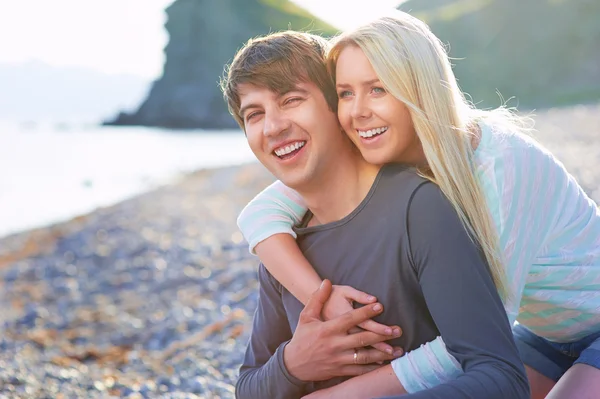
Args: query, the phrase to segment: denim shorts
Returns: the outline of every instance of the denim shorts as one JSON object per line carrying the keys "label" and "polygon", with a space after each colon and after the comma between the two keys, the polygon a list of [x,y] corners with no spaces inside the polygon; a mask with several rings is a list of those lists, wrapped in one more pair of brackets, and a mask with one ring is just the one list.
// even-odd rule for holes
{"label": "denim shorts", "polygon": [[557,343],[549,341],[536,335],[526,328],[520,325],[515,325],[513,328],[513,335],[523,363],[554,381],[558,381],[563,374],[573,365],[579,363],[586,364],[596,368],[600,369],[600,332],[593,333],[585,337],[578,341],[567,343]]}

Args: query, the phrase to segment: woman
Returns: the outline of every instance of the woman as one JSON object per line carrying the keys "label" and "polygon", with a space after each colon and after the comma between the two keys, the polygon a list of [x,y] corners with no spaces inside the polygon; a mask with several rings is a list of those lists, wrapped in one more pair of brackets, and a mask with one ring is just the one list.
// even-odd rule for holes
{"label": "woman", "polygon": [[[424,23],[404,13],[382,18],[337,38],[329,55],[329,66],[338,91],[338,117],[343,128],[368,162],[376,164],[399,162],[416,165],[424,176],[435,182],[450,201],[467,229],[482,249],[511,323],[518,320],[514,333],[522,358],[527,366],[533,397],[577,397],[600,391],[600,215],[596,206],[554,157],[522,133],[521,121],[505,110],[481,111],[471,108],[459,89],[444,48]],[[321,280],[295,246],[291,226],[300,220],[304,210],[300,201],[285,188],[276,182],[249,204],[239,217],[240,228],[265,265],[279,281],[303,302],[318,286]],[[462,372],[439,338],[373,373],[358,377],[318,395],[340,396],[347,392],[356,392],[354,384],[376,388],[400,382],[406,391],[411,392],[433,386],[453,378]],[[363,294],[348,287],[337,287],[337,297],[326,308],[326,318],[349,310],[351,300],[365,301]],[[373,324],[364,328],[379,328]]]}

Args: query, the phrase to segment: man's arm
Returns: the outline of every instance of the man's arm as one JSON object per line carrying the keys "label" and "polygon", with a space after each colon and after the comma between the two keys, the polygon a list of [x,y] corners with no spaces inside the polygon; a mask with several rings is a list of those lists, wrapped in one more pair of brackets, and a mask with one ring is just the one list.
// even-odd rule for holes
{"label": "man's arm", "polygon": [[[529,388],[524,369],[515,346],[506,314],[485,262],[477,247],[470,238],[451,205],[438,188],[433,183],[426,183],[416,191],[408,211],[406,227],[409,235],[412,260],[430,312],[446,344],[448,352],[457,359],[465,373],[451,380],[426,390],[404,396],[392,397],[406,399],[410,398],[479,399],[529,398]],[[353,398],[403,394],[404,389],[389,365],[376,371],[352,379],[329,390],[315,394],[314,398],[340,397]]]}
{"label": "man's arm", "polygon": [[331,294],[332,286],[328,280],[324,280],[320,287],[309,299],[299,318],[299,322],[295,332],[292,336],[285,310],[282,303],[278,285],[262,265],[259,269],[260,295],[252,333],[236,388],[236,398],[299,398],[309,386],[304,381],[321,381],[340,376],[354,376],[364,374],[381,366],[374,363],[391,360],[393,356],[374,349],[362,348],[359,357],[354,356],[354,348],[367,347],[389,339],[389,336],[364,331],[348,335],[348,330],[381,313],[384,307],[378,303],[355,309],[334,319],[325,322],[320,319],[323,306]]}
{"label": "man's arm", "polygon": [[427,390],[410,395],[406,398],[529,398],[529,388],[525,371],[514,342],[510,325],[502,302],[494,285],[487,265],[481,252],[468,235],[455,210],[435,184],[427,183],[417,189],[409,206],[407,218],[407,230],[409,235],[411,255],[428,308],[444,340],[448,352],[458,360],[465,372],[455,379]]}
{"label": "man's arm", "polygon": [[260,286],[260,291],[258,305],[254,317],[252,332],[243,363],[240,369],[240,376],[236,385],[236,399],[287,398],[301,397],[306,384],[289,374],[284,364],[283,355],[285,346],[292,337],[292,334],[281,299],[280,293],[272,278],[261,263],[258,271]]}

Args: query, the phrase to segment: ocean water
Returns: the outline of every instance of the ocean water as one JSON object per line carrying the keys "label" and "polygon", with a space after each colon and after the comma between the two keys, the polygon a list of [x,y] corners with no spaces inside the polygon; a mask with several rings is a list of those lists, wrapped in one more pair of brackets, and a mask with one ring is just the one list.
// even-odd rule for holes
{"label": "ocean water", "polygon": [[254,158],[241,131],[187,131],[183,132],[139,127],[105,127],[77,125],[66,126],[44,125],[26,126],[2,122],[0,126],[0,236],[61,221],[93,210],[98,207],[110,205],[173,180],[184,173],[205,168],[210,168],[254,162]]}

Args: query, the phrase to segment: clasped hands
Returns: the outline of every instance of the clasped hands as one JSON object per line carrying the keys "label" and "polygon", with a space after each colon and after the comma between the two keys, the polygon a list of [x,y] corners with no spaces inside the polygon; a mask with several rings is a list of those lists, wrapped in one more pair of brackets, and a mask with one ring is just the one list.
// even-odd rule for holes
{"label": "clasped hands", "polygon": [[[370,319],[383,312],[383,306],[376,302],[376,298],[347,286],[332,286],[328,280],[324,280],[318,290],[312,295],[299,317],[299,322],[293,337],[284,349],[284,363],[289,373],[302,381],[321,381],[336,377],[361,375],[381,367],[382,362],[394,359],[402,355],[402,349],[391,346],[384,341],[401,336],[401,329],[397,326],[385,326]],[[366,305],[357,309],[352,308],[352,300]]]}

